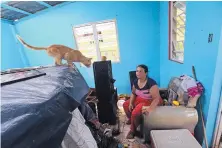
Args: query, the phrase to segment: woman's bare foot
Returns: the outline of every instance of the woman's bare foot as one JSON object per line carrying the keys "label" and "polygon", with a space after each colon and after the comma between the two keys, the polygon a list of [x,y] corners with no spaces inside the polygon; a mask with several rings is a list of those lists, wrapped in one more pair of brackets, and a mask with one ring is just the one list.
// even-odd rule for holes
{"label": "woman's bare foot", "polygon": [[130,130],[127,135],[126,138],[127,139],[134,139],[135,133],[134,132]]}
{"label": "woman's bare foot", "polygon": [[131,119],[127,119],[129,120],[125,123],[128,125],[132,124],[131,123]]}

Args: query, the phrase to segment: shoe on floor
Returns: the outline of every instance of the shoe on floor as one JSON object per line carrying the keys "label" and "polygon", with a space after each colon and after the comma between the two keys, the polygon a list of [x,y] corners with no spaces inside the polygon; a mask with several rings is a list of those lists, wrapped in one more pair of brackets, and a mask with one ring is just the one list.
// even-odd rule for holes
{"label": "shoe on floor", "polygon": [[126,138],[127,139],[134,139],[135,133],[134,132],[130,130],[127,135]]}
{"label": "shoe on floor", "polygon": [[112,136],[112,131],[111,127],[107,124],[101,124],[100,128],[99,126],[99,131],[100,131],[107,136],[110,137]]}

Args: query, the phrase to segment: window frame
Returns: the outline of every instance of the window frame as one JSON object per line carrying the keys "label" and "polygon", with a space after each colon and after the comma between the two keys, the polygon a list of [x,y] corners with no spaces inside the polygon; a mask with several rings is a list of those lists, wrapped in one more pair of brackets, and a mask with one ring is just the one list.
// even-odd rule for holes
{"label": "window frame", "polygon": [[169,35],[168,46],[168,59],[171,61],[173,61],[177,63],[183,64],[184,62],[184,55],[185,51],[184,53],[185,49],[184,47],[185,40],[186,27],[186,23],[185,21],[184,28],[185,30],[183,44],[183,48],[184,48],[183,51],[174,51],[175,53],[178,52],[183,52],[183,61],[179,60],[176,59],[172,57],[173,51],[173,43],[172,45],[173,41],[172,37],[173,35],[173,30],[174,28],[172,26],[174,19],[173,21],[174,17],[173,12],[173,6],[174,8],[173,3],[175,1],[170,1],[168,2],[169,10],[168,14],[169,18],[168,21],[169,29],[168,27],[169,31]]}
{"label": "window frame", "polygon": [[114,22],[115,24],[116,33],[117,51],[119,56],[119,60],[117,61],[113,61],[111,60],[112,63],[120,63],[121,61],[120,51],[119,44],[118,32],[117,21],[116,19],[108,19],[110,20],[105,20],[101,21],[93,22],[86,23],[79,25],[72,26],[73,33],[75,42],[76,44],[77,50],[79,50],[77,42],[77,38],[75,34],[75,28],[78,28],[91,25],[93,29],[94,39],[96,44],[95,47],[96,45],[97,61],[101,61],[102,57],[101,56],[101,52],[99,48],[98,37],[96,26],[97,24],[101,24],[105,23]]}

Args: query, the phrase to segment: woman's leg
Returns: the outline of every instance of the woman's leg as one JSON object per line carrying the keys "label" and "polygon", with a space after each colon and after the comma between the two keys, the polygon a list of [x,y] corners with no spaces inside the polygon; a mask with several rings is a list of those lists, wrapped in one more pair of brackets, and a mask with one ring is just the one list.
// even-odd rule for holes
{"label": "woman's leg", "polygon": [[139,103],[132,112],[131,119],[131,125],[130,130],[135,133],[137,127],[139,126],[142,113],[142,107],[146,104],[144,103]]}
{"label": "woman's leg", "polygon": [[128,133],[126,138],[129,139],[133,139],[135,135],[136,129],[139,125],[140,124],[142,111],[140,110],[142,110],[142,106],[144,106],[144,103],[141,103],[137,104],[137,105],[132,112],[131,119],[131,124],[129,133]]}
{"label": "woman's leg", "polygon": [[134,105],[136,105],[131,114],[131,125],[130,130],[126,138],[129,139],[135,138],[134,137],[137,127],[141,124],[142,111],[142,107],[144,106],[148,106],[152,103],[150,102],[152,101],[140,98],[137,98],[136,104]]}
{"label": "woman's leg", "polygon": [[[128,117],[129,121],[131,121],[131,115],[132,111],[129,111],[129,109],[130,99],[129,99],[123,103],[123,108],[125,112],[127,117]],[[137,97],[134,101],[133,107],[134,106],[135,107],[137,105],[142,102],[144,102],[144,99]]]}
{"label": "woman's leg", "polygon": [[130,99],[129,99],[123,103],[123,108],[125,112],[127,117],[128,117],[129,121],[131,118],[131,112],[129,111],[129,107]]}

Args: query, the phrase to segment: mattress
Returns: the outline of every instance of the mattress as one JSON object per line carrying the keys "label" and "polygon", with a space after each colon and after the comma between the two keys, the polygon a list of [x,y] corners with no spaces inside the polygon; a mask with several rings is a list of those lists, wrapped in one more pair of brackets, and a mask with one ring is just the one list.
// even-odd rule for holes
{"label": "mattress", "polygon": [[[5,85],[1,85],[1,146],[5,148],[26,148],[30,147],[35,148],[39,147],[43,148],[45,147],[49,148],[51,147],[55,148],[60,146],[72,118],[71,112],[76,109],[85,98],[89,90],[89,87],[80,73],[77,68],[69,68],[65,66],[59,66],[57,67],[54,66],[50,67],[39,68],[36,70],[46,74],[37,77],[15,82]],[[15,72],[12,76],[20,75],[25,72]],[[3,74],[1,80],[7,79]]]}
{"label": "mattress", "polygon": [[97,144],[89,128],[86,126],[85,121],[85,120],[80,112],[78,108],[76,108],[72,113],[72,119],[69,126],[67,131],[61,144],[62,148],[97,148]]}

